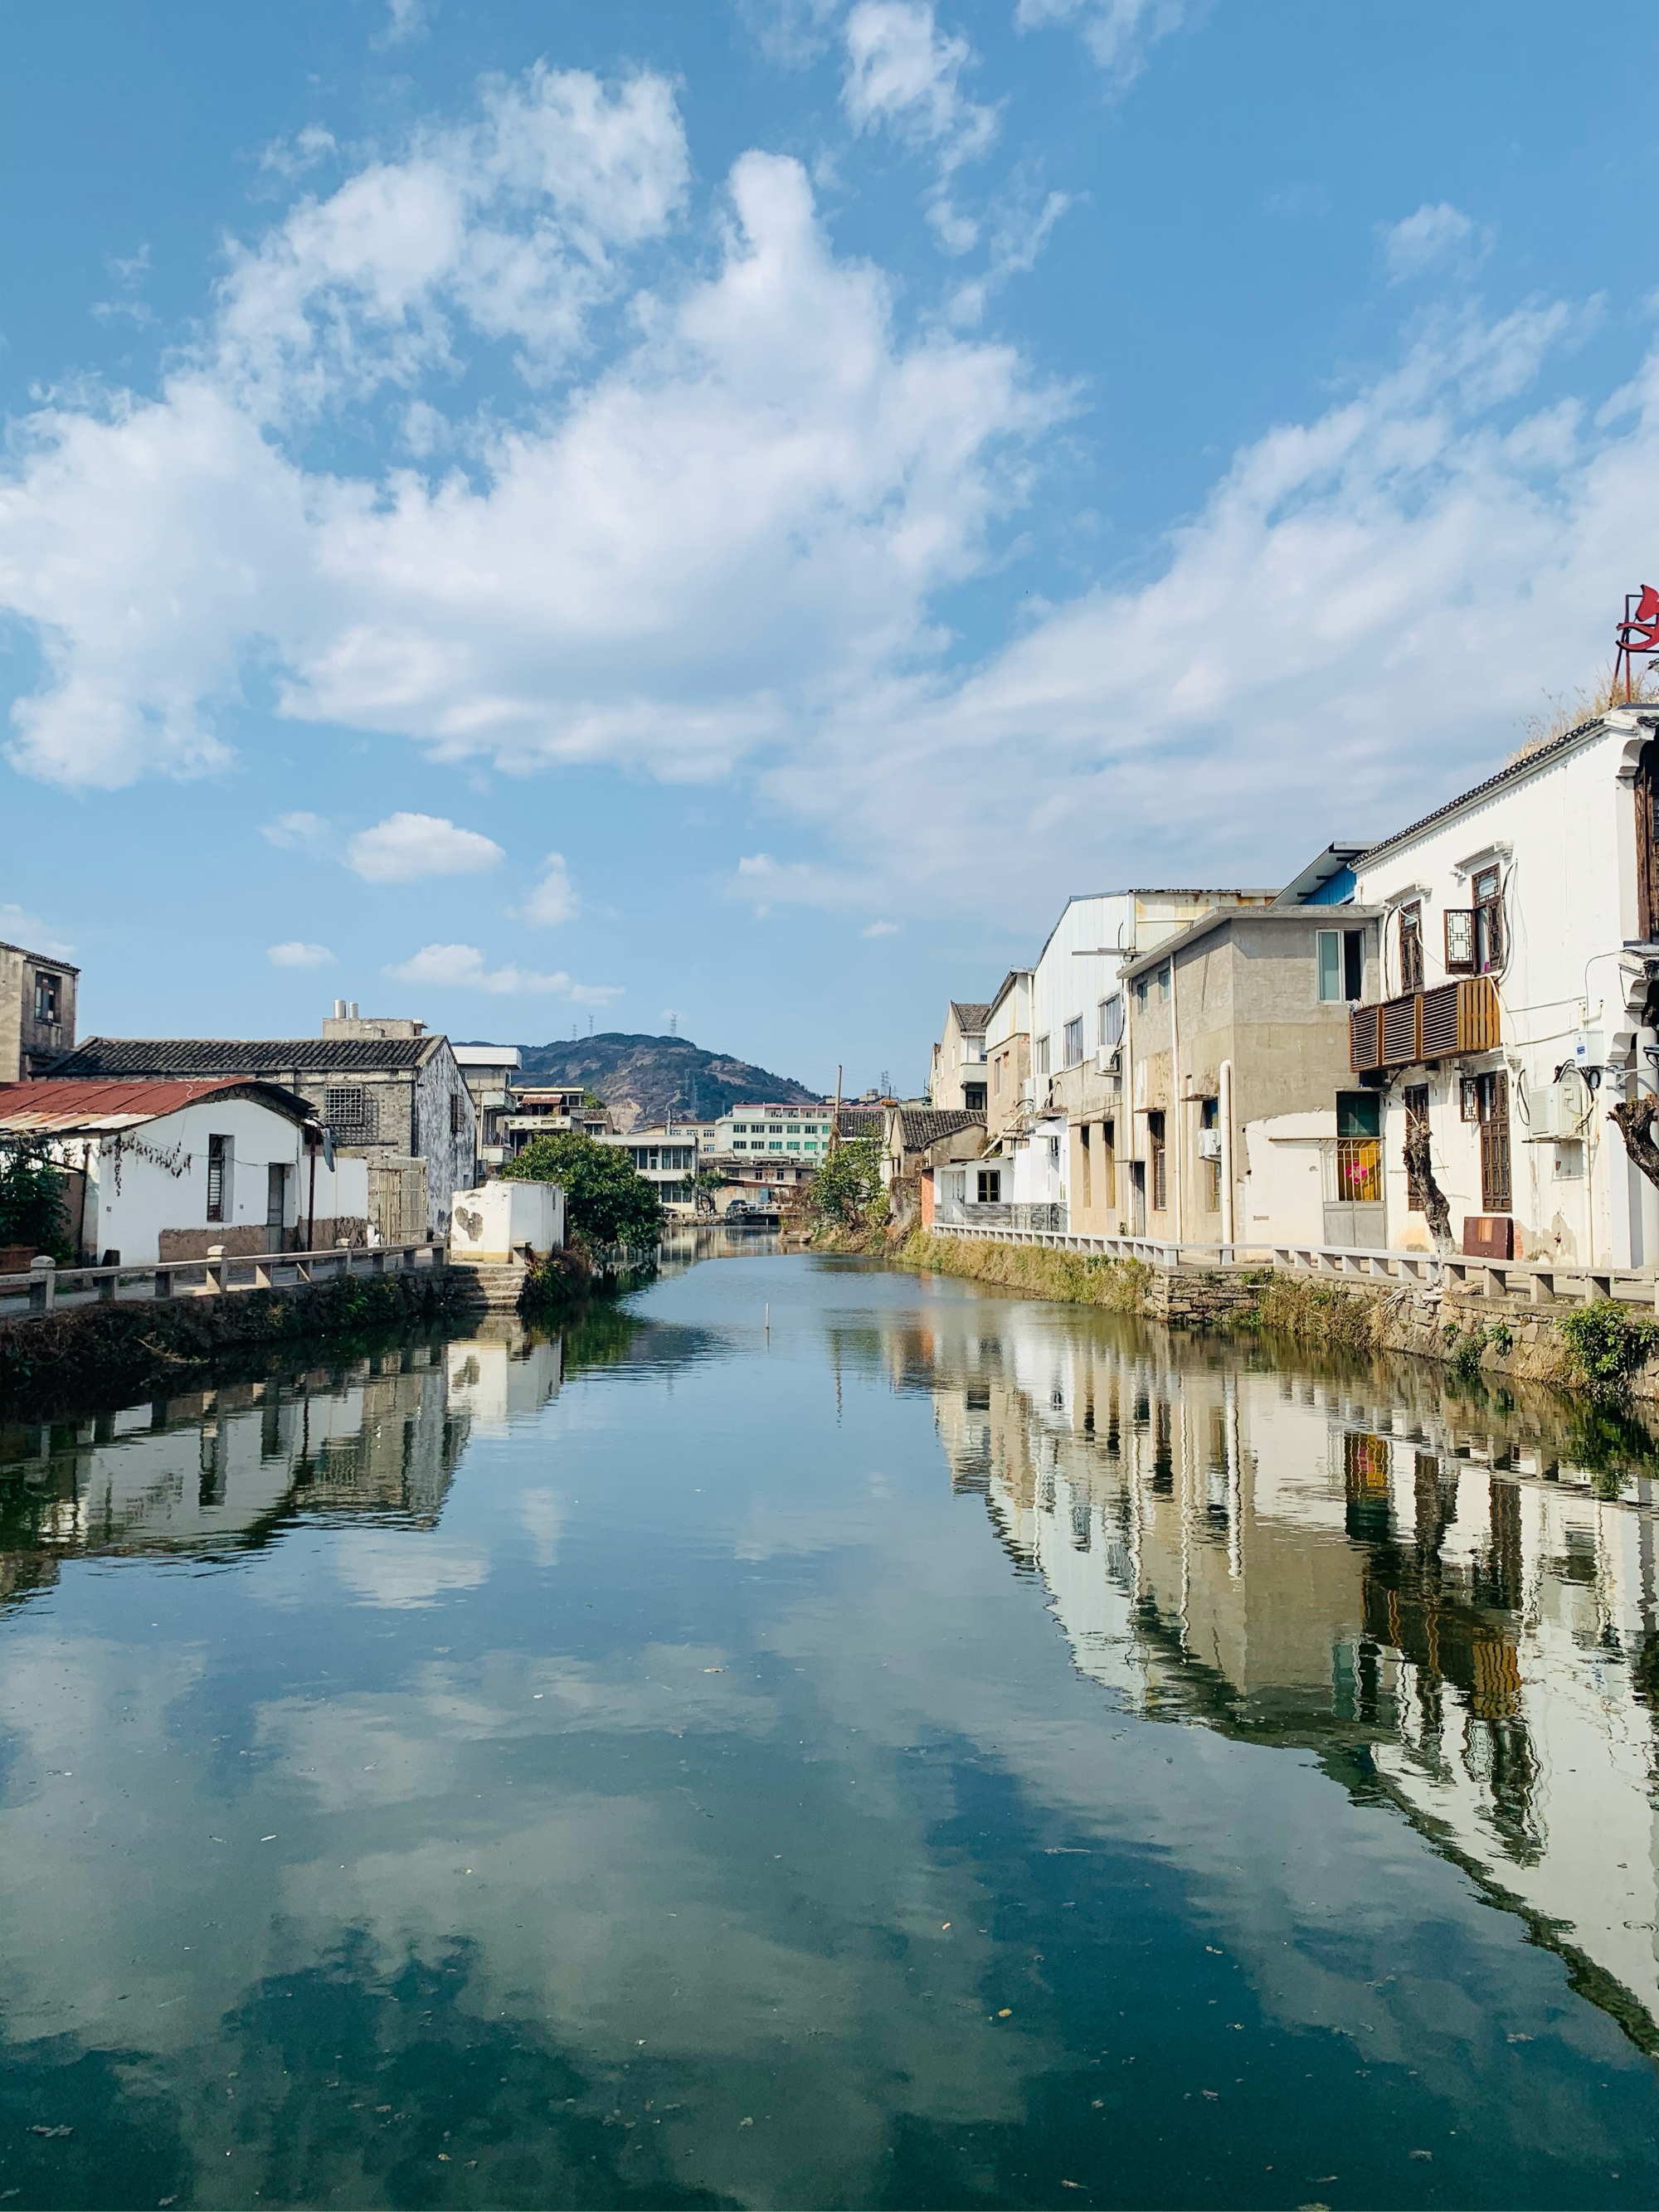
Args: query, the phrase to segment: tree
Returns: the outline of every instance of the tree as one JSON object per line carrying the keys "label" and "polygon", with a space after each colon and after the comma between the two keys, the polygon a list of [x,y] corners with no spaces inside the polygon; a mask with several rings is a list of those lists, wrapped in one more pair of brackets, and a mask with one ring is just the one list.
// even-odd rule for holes
{"label": "tree", "polygon": [[70,1258],[67,1238],[68,1217],[64,1197],[65,1180],[63,1171],[38,1140],[24,1139],[0,1144],[0,1245],[27,1246],[64,1261]]}
{"label": "tree", "polygon": [[843,1140],[817,1170],[806,1201],[809,1210],[820,1218],[847,1224],[861,1221],[875,1200],[884,1193],[881,1174],[881,1140],[872,1136]]}
{"label": "tree", "polygon": [[535,1136],[515,1158],[502,1167],[502,1178],[556,1183],[565,1190],[568,1233],[592,1247],[655,1243],[662,1227],[661,1208],[653,1185],[635,1173],[625,1150],[573,1132]]}

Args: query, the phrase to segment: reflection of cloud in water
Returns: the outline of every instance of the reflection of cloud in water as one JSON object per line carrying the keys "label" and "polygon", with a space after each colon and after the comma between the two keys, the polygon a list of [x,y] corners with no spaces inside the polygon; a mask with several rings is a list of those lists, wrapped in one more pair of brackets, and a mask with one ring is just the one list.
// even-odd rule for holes
{"label": "reflection of cloud in water", "polygon": [[444,1540],[434,1536],[343,1530],[329,1547],[329,1567],[338,1583],[368,1605],[392,1607],[428,1605],[447,1590],[479,1589],[489,1579],[490,1559],[487,1549]]}

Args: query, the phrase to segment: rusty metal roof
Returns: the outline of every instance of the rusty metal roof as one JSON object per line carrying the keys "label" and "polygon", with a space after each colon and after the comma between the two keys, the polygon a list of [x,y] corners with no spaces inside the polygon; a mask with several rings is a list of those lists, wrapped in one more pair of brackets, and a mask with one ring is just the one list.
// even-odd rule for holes
{"label": "rusty metal roof", "polygon": [[276,1085],[232,1079],[144,1080],[52,1079],[0,1084],[0,1130],[16,1134],[112,1133],[151,1121],[209,1097],[249,1097],[296,1121],[309,1119],[312,1109],[295,1094]]}

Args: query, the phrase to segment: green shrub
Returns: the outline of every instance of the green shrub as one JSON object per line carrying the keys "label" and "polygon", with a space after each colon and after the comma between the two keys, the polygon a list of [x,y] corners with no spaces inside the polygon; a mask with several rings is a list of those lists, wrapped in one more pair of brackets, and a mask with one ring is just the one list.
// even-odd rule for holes
{"label": "green shrub", "polygon": [[1554,1324],[1568,1349],[1571,1382],[1599,1398],[1620,1399],[1627,1395],[1632,1378],[1648,1362],[1659,1336],[1659,1322],[1652,1315],[1633,1310],[1612,1299],[1599,1299],[1572,1310]]}
{"label": "green shrub", "polygon": [[28,1246],[65,1264],[75,1258],[68,1243],[64,1174],[39,1140],[22,1139],[0,1144],[0,1245]]}
{"label": "green shrub", "polygon": [[661,1232],[662,1213],[653,1185],[635,1172],[627,1152],[575,1132],[535,1136],[501,1170],[503,1179],[555,1182],[565,1190],[567,1231],[590,1247],[655,1245]]}
{"label": "green shrub", "polygon": [[1507,1324],[1502,1322],[1497,1322],[1491,1324],[1485,1332],[1485,1341],[1494,1350],[1501,1354],[1507,1354],[1513,1347],[1513,1335]]}

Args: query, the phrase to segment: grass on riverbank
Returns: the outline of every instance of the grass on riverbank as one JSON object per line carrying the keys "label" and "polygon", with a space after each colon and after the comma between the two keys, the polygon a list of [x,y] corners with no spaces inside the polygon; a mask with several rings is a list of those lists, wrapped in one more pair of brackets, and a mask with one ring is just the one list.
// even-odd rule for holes
{"label": "grass on riverbank", "polygon": [[1145,1293],[1153,1270],[1137,1261],[1080,1255],[1052,1248],[936,1238],[918,1229],[888,1256],[897,1265],[985,1283],[1020,1293],[1130,1314],[1145,1311]]}

